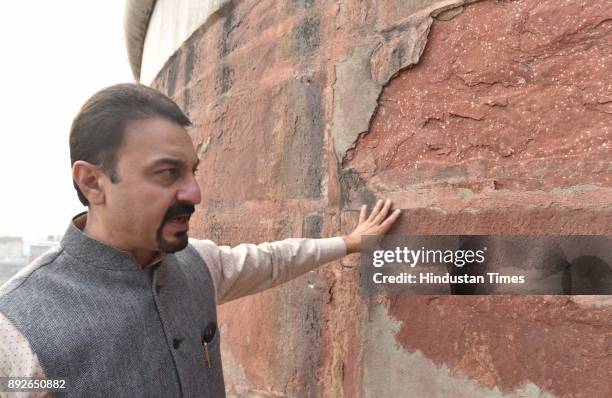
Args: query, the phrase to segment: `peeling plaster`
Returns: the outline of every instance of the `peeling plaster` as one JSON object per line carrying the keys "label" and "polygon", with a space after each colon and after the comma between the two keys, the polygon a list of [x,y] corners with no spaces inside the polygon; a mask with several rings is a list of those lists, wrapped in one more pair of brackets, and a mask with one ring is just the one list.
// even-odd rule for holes
{"label": "peeling plaster", "polygon": [[369,47],[356,48],[350,58],[341,64],[336,65],[336,83],[334,89],[334,109],[331,133],[334,140],[334,149],[338,160],[342,160],[347,150],[352,147],[360,134],[368,130],[371,118],[377,107],[377,101],[383,86],[373,81],[369,68],[369,59],[374,49],[374,44]]}
{"label": "peeling plaster", "polygon": [[378,106],[378,100],[385,85],[400,71],[418,63],[426,44],[430,26],[433,22],[433,17],[441,15],[449,19],[461,13],[465,5],[479,0],[447,0],[433,2],[430,6],[420,10],[415,10],[415,14],[391,28],[379,32],[378,41],[369,43],[360,47],[356,47],[349,58],[335,66],[336,80],[334,87],[333,115],[331,132],[334,142],[334,151],[337,159],[341,164],[348,151],[353,147],[360,136],[368,131],[372,119]]}
{"label": "peeling plaster", "polygon": [[452,19],[460,14],[464,11],[464,6],[459,6],[461,7],[454,8],[444,11],[440,13],[436,16],[436,19],[444,21],[447,21]]}
{"label": "peeling plaster", "polygon": [[401,327],[401,323],[388,316],[384,304],[373,304],[370,308],[370,314],[365,326],[367,344],[364,348],[364,373],[363,388],[365,397],[394,397],[411,396],[423,398],[438,398],[442,397],[465,398],[555,398],[555,396],[541,389],[529,380],[519,389],[509,393],[503,393],[497,388],[487,388],[476,381],[465,376],[452,374],[452,370],[445,366],[439,366],[423,355],[419,349],[412,353],[406,351],[396,342],[395,337]]}

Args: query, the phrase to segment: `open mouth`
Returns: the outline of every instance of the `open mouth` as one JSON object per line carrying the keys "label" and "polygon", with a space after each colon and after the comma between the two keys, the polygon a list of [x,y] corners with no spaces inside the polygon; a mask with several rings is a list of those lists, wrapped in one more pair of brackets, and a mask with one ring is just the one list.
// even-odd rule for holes
{"label": "open mouth", "polygon": [[189,221],[190,217],[189,215],[180,215],[171,218],[165,223],[176,229],[182,230],[187,228],[188,226]]}

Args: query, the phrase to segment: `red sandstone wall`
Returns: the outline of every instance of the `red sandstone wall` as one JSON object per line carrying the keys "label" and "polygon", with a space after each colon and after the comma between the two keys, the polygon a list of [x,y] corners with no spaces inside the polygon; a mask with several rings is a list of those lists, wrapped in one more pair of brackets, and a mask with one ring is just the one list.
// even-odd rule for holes
{"label": "red sandstone wall", "polygon": [[[198,209],[195,236],[227,244],[258,242],[294,236],[332,236],[351,229],[356,220],[355,209],[377,197],[392,197],[404,213],[394,232],[429,234],[610,234],[612,230],[612,115],[612,6],[600,1],[401,1],[244,0],[231,3],[202,26],[164,67],[154,83],[186,109],[195,123],[191,133],[202,155],[200,181],[204,199]],[[356,255],[278,288],[221,307],[225,373],[230,395],[315,397],[609,397],[612,390],[612,302],[609,297],[556,296],[524,297],[385,297],[374,303],[361,297]]]}

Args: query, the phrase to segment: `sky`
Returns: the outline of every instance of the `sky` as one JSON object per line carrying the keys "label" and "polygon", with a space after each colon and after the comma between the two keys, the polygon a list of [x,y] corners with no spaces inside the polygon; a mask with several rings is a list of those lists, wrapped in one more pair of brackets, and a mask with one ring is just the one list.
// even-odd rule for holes
{"label": "sky", "polygon": [[98,90],[112,84],[133,81],[128,62],[123,30],[123,0],[52,1],[33,1],[14,1],[5,3],[0,17],[0,37],[2,92],[0,99],[1,120],[0,175],[0,236],[21,236],[30,241],[43,239],[48,235],[62,235],[72,216],[84,210],[77,198],[71,180],[68,139],[71,122],[83,103]]}

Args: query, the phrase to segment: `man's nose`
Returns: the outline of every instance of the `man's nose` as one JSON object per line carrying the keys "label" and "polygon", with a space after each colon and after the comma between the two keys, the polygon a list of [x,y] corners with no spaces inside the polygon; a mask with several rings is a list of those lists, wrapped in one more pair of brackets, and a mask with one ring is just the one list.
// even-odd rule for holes
{"label": "man's nose", "polygon": [[199,204],[201,201],[201,192],[198,184],[194,176],[190,176],[187,180],[183,187],[178,191],[177,196],[177,200],[180,202],[185,202],[194,204]]}

